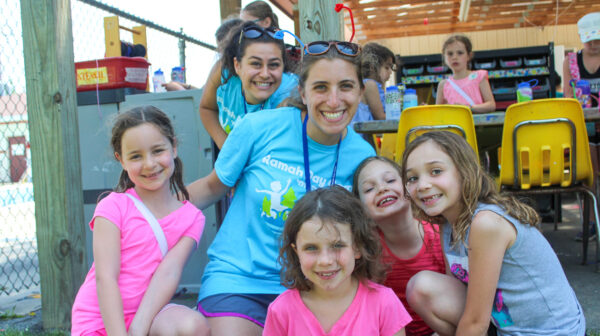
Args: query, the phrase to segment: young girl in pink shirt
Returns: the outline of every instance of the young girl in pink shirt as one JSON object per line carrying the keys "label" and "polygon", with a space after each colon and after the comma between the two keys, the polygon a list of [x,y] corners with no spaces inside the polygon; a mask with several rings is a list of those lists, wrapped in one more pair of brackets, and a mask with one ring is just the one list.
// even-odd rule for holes
{"label": "young girl in pink shirt", "polygon": [[472,45],[469,39],[463,35],[452,35],[443,43],[442,54],[445,64],[451,69],[453,74],[448,79],[440,81],[437,91],[436,100],[436,104],[451,104],[466,105],[470,107],[472,112],[477,113],[486,113],[495,111],[496,106],[492,91],[488,79],[488,75],[486,70],[471,71],[469,68],[469,63],[473,56]]}
{"label": "young girl in pink shirt", "polygon": [[112,131],[111,143],[116,157],[123,169],[116,189],[98,203],[90,225],[93,231],[93,247],[94,263],[78,293],[72,308],[72,335],[208,335],[207,323],[202,315],[190,308],[169,303],[178,285],[182,270],[189,256],[198,243],[205,223],[204,215],[188,201],[189,196],[182,179],[182,162],[177,156],[176,141],[171,123],[163,112],[152,106],[137,107],[118,116]]}
{"label": "young girl in pink shirt", "polygon": [[279,258],[282,265],[282,284],[289,288],[269,305],[263,336],[278,335],[405,335],[404,327],[411,321],[411,317],[392,290],[374,282],[383,279],[383,268],[379,261],[381,247],[372,223],[359,200],[342,187],[335,185],[307,193],[293,208],[285,224]]}
{"label": "young girl in pink shirt", "polygon": [[382,156],[374,156],[366,159],[358,166],[355,172],[352,189],[354,194],[361,200],[367,212],[377,225],[376,229],[383,247],[382,259],[388,270],[383,284],[393,290],[411,315],[413,321],[406,326],[406,336],[429,336],[434,332],[410,306],[407,297],[407,286],[411,277],[421,271],[426,270],[438,273],[445,273],[445,263],[440,241],[438,225],[415,219],[411,209],[410,201],[405,198],[400,166],[395,162]]}

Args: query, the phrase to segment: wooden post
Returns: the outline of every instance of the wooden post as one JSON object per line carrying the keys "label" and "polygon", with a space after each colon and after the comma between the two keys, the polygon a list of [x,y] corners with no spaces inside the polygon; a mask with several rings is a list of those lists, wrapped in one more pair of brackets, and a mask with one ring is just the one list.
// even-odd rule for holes
{"label": "wooden post", "polygon": [[343,20],[344,16],[343,12],[338,13],[334,9],[335,3],[341,3],[341,0],[330,1],[314,0],[303,0],[298,2],[299,14],[300,37],[305,44],[313,41],[324,40],[344,40]]}
{"label": "wooden post", "polygon": [[239,15],[241,8],[241,0],[218,0],[220,1],[220,5],[221,21],[223,21],[228,18],[231,14]]}
{"label": "wooden post", "polygon": [[70,0],[21,0],[21,13],[23,33],[23,44],[26,76],[27,104],[31,144],[35,205],[35,212],[42,297],[42,321],[45,329],[69,329],[72,303],[87,271],[85,252],[85,230],[87,226],[84,222],[75,80]]}

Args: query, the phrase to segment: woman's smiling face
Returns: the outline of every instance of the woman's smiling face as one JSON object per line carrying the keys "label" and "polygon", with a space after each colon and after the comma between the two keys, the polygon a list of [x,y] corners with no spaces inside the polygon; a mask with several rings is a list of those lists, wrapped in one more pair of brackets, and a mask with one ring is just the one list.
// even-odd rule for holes
{"label": "woman's smiling face", "polygon": [[334,145],[344,133],[355,113],[363,91],[357,72],[356,66],[350,62],[343,59],[330,59],[324,58],[314,63],[309,72],[303,88],[300,91],[303,102],[307,107],[309,119],[307,129],[308,135],[316,142],[327,145]]}
{"label": "woman's smiling face", "polygon": [[280,87],[284,66],[283,57],[281,49],[276,43],[262,42],[257,42],[248,44],[241,59],[234,58],[234,64],[235,70],[241,81],[245,97],[247,102],[254,105],[263,103]]}

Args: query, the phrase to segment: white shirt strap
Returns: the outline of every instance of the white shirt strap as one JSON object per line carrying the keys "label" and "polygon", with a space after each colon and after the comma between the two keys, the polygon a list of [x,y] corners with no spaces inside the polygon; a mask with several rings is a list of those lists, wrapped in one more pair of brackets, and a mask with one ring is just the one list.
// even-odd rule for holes
{"label": "white shirt strap", "polygon": [[471,106],[475,105],[475,104],[471,97],[470,97],[453,81],[450,77],[449,79],[448,77],[447,82],[451,84],[452,88],[468,102],[469,106]]}
{"label": "white shirt strap", "polygon": [[144,203],[139,200],[131,194],[125,193],[133,202],[136,207],[148,222],[155,236],[157,241],[163,257],[165,256],[168,251],[168,247],[165,235],[156,218],[144,204]]}

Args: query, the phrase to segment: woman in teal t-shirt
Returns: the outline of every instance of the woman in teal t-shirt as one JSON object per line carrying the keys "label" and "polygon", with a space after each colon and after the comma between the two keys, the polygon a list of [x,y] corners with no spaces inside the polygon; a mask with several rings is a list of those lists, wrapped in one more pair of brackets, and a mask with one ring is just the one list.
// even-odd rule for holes
{"label": "woman in teal t-shirt", "polygon": [[234,335],[261,335],[268,306],[285,288],[281,285],[280,266],[277,262],[280,235],[289,212],[306,191],[335,184],[351,189],[353,171],[364,158],[375,155],[372,147],[348,126],[354,115],[364,89],[358,56],[360,47],[352,43],[319,41],[306,45],[299,77],[299,91],[292,98],[292,106],[249,114],[239,122],[229,136],[215,164],[215,169],[207,176],[191,184],[188,188],[193,203],[200,208],[207,208],[235,185],[236,191],[224,221],[208,251],[209,262],[204,271],[199,297],[198,310],[203,313],[215,334]]}
{"label": "woman in teal t-shirt", "polygon": [[297,80],[295,75],[288,73],[288,66],[285,56],[285,47],[282,39],[276,38],[274,30],[262,28],[252,22],[245,22],[232,28],[222,46],[221,57],[212,69],[205,85],[200,104],[200,115],[205,128],[220,149],[236,123],[245,115],[260,110],[276,108],[297,86]]}

